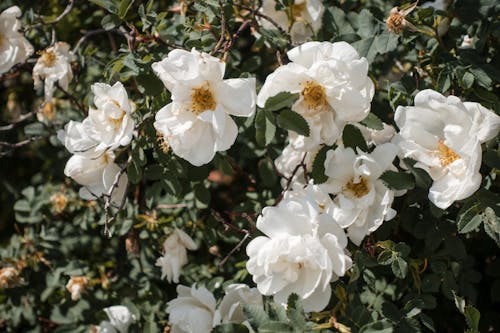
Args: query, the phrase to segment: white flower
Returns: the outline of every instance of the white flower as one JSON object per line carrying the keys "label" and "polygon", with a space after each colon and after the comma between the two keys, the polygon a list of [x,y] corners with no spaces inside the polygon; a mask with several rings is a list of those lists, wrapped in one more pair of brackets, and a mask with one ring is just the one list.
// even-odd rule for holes
{"label": "white flower", "polygon": [[209,333],[214,326],[219,323],[215,320],[216,301],[212,293],[204,287],[197,288],[193,285],[191,288],[178,284],[177,289],[178,297],[168,302],[167,312],[169,313],[169,322],[172,333]]}
{"label": "white flower", "polygon": [[[276,0],[263,0],[260,12],[270,18],[282,29],[290,34],[293,43],[300,43],[310,40],[321,27],[324,8],[322,0],[294,0],[290,8],[284,8],[281,10],[276,10]],[[276,26],[268,20],[264,18],[259,18],[259,23],[263,29],[276,29]],[[288,9],[291,17],[286,14]]]}
{"label": "white flower", "polygon": [[468,49],[473,48],[474,44],[474,37],[469,37],[469,35],[464,35],[461,43],[460,48],[464,49]]}
{"label": "white flower", "polygon": [[[128,181],[127,173],[122,173],[120,167],[114,163],[114,154],[111,152],[107,152],[98,157],[90,157],[82,155],[73,155],[68,161],[64,170],[65,175],[72,178],[79,184],[85,186],[80,189],[79,193],[82,198],[86,200],[93,200],[103,195],[111,195],[111,203],[116,206],[120,205],[125,195]],[[121,172],[119,179],[116,186],[112,189],[116,179]]]}
{"label": "white flower", "polygon": [[365,118],[369,114],[371,100],[374,93],[374,84],[367,75],[368,69],[368,61],[364,58],[360,58],[356,50],[350,44],[343,42],[332,43],[326,42],[308,42],[289,51],[288,56],[292,62],[278,68],[275,72],[268,76],[257,98],[257,104],[263,108],[268,98],[276,95],[281,92],[300,93],[300,97],[291,108],[307,120],[310,130],[310,137],[304,137],[290,131],[290,137],[296,149],[307,151],[313,147],[324,143],[331,145],[338,139],[346,122],[356,122]]}
{"label": "white flower", "polygon": [[192,238],[183,231],[176,228],[174,232],[163,242],[164,251],[164,255],[156,260],[156,265],[162,268],[161,280],[166,277],[168,282],[178,283],[181,269],[188,262],[187,253],[187,249],[196,251],[197,247]]}
{"label": "white flower", "polygon": [[126,90],[120,82],[117,82],[112,86],[102,83],[94,83],[91,88],[94,95],[94,99],[95,109],[90,108],[88,116],[83,122],[84,129],[88,137],[95,141],[98,144],[95,149],[102,152],[106,149],[115,149],[120,146],[124,146],[129,144],[133,136],[135,122],[132,117],[132,113],[135,109],[135,105],[129,101]]}
{"label": "white flower", "polygon": [[3,11],[0,15],[0,75],[6,72],[16,64],[24,62],[33,52],[33,47],[19,31],[21,27],[21,23],[17,18],[21,16],[21,10],[16,5]]}
{"label": "white flower", "polygon": [[401,148],[403,157],[410,157],[418,162],[414,165],[427,171],[433,180],[428,197],[438,208],[447,209],[454,201],[464,199],[470,196],[480,187],[481,179],[480,169],[482,156],[481,143],[494,138],[500,129],[500,117],[477,103],[467,102],[461,102],[459,98],[454,96],[446,97],[432,90],[424,90],[415,95],[415,107],[398,107],[395,114],[395,122],[401,130],[394,140]]}
{"label": "white flower", "polygon": [[[129,326],[135,321],[135,317],[126,306],[120,305],[116,305],[118,306],[113,306],[105,308],[104,310],[108,317],[112,326],[121,333],[127,333]],[[101,323],[104,327],[109,329],[109,325]]]}
{"label": "white flower", "polygon": [[85,276],[72,276],[66,285],[66,289],[71,293],[71,299],[74,301],[80,299],[81,293],[85,290],[88,285],[89,281],[88,280]]}
{"label": "white flower", "polygon": [[219,316],[222,323],[245,323],[246,319],[243,313],[243,304],[250,304],[263,306],[263,301],[262,296],[256,288],[251,288],[244,284],[231,284],[225,289],[225,294],[218,308],[216,316]]}
{"label": "white flower", "polygon": [[379,145],[385,143],[390,142],[396,132],[395,128],[391,125],[383,123],[383,128],[380,130],[373,129],[363,125],[359,123],[354,124],[361,132],[366,142],[370,145]]}
{"label": "white flower", "polygon": [[312,148],[310,151],[306,152],[295,149],[293,143],[289,143],[283,150],[281,154],[274,162],[277,170],[285,177],[281,181],[282,186],[284,189],[289,181],[289,178],[293,176],[291,183],[296,183],[306,185],[307,183],[304,173],[305,170],[301,167],[297,168],[303,160],[308,172],[312,170],[313,163],[317,153],[321,147],[319,146]]}
{"label": "white flower", "polygon": [[252,240],[248,245],[246,250],[249,257],[246,266],[249,273],[253,275],[253,279],[262,295],[274,295],[274,300],[285,305],[291,293],[296,293],[303,299],[305,311],[322,311],[327,305],[331,295],[330,282],[337,280],[339,276],[343,276],[352,265],[352,261],[345,249],[347,245],[347,238],[344,232],[335,222],[332,217],[325,213],[330,205],[328,195],[320,193],[319,187],[310,184],[305,190],[297,187],[292,191],[286,194],[284,199],[277,207],[265,207],[257,221],[257,228],[265,234]]}
{"label": "white flower", "polygon": [[72,79],[73,75],[70,62],[73,56],[67,43],[59,42],[54,45],[44,50],[38,59],[33,69],[33,74],[34,84],[36,89],[41,89],[43,79],[44,85],[45,101],[50,101],[53,95],[56,81],[63,89],[67,90],[69,83]]}
{"label": "white flower", "polygon": [[361,243],[364,237],[377,229],[386,220],[392,219],[396,213],[391,207],[394,197],[394,192],[388,189],[379,178],[387,170],[395,169],[392,163],[398,152],[398,147],[390,143],[377,146],[371,154],[361,152],[355,153],[353,149],[339,147],[333,151],[328,151],[325,163],[325,173],[329,178],[325,186],[329,192],[335,195],[333,211],[332,215],[336,222],[343,228],[347,228],[349,238],[357,245]]}
{"label": "white flower", "polygon": [[99,326],[98,329],[98,333],[115,333],[117,332],[114,326],[108,321],[102,321]]}
{"label": "white flower", "polygon": [[58,139],[63,143],[66,148],[70,153],[90,157],[98,157],[104,153],[104,149],[97,150],[99,143],[90,138],[86,129],[83,124],[84,123],[73,121],[69,121],[65,126],[64,130],[58,130],[57,135]]}
{"label": "white flower", "polygon": [[210,162],[218,151],[224,151],[230,148],[235,141],[238,131],[237,127],[230,115],[248,117],[255,112],[255,78],[223,80],[225,69],[225,63],[220,60],[205,53],[200,53],[194,49],[190,52],[176,49],[170,52],[166,58],[152,65],[153,69],[163,82],[172,95],[172,102],[161,109],[156,115],[155,127],[163,136],[175,154],[185,159],[193,165],[199,166]]}

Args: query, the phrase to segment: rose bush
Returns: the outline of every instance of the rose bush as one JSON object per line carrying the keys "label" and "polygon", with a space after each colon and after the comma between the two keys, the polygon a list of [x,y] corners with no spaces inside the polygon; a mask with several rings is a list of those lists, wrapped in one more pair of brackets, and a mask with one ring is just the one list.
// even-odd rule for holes
{"label": "rose bush", "polygon": [[500,325],[497,309],[500,299],[499,110],[499,5],[490,0],[402,1],[239,0],[165,1],[110,0],[24,1],[4,0],[0,5],[0,168],[1,174],[0,331],[13,332],[355,332],[494,332]]}

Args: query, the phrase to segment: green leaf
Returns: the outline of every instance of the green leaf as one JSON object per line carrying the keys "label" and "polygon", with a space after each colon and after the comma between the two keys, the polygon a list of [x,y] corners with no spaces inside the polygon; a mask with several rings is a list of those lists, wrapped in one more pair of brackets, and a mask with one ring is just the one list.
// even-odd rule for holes
{"label": "green leaf", "polygon": [[276,131],[275,121],[274,119],[275,115],[263,109],[258,109],[255,119],[255,126],[256,132],[255,132],[257,144],[260,146],[266,146],[274,139]]}
{"label": "green leaf", "polygon": [[390,322],[387,320],[381,320],[366,325],[362,327],[359,331],[359,333],[393,333],[394,329]]}
{"label": "green leaf", "polygon": [[214,328],[211,332],[214,333],[247,333],[249,332],[247,327],[241,324],[227,323],[225,324],[219,325]]}
{"label": "green leaf", "polygon": [[258,328],[266,323],[270,321],[269,317],[265,311],[262,306],[254,304],[244,304],[243,307],[243,311],[245,316],[248,320],[250,324],[253,329],[258,330]]}
{"label": "green leaf", "polygon": [[344,128],[342,135],[342,139],[345,147],[351,147],[356,153],[356,148],[360,148],[363,151],[368,151],[367,144],[360,130],[355,126],[351,124],[347,124]]}
{"label": "green leaf", "polygon": [[299,113],[289,110],[282,110],[278,116],[277,119],[279,126],[285,129],[289,130],[294,131],[300,135],[309,136],[310,132],[309,126],[307,122]]}
{"label": "green leaf", "polygon": [[135,0],[122,0],[119,5],[117,15],[121,18],[123,19],[126,15],[132,5],[134,1]]}
{"label": "green leaf", "polygon": [[464,313],[465,319],[470,330],[475,333],[479,331],[479,327],[480,313],[475,307],[471,305],[466,305]]}
{"label": "green leaf", "polygon": [[265,323],[264,325],[260,326],[258,332],[261,333],[294,333],[295,331],[293,327],[290,324],[282,322],[276,322],[270,321],[272,322]]}
{"label": "green leaf", "polygon": [[394,255],[393,251],[389,250],[384,250],[379,254],[377,258],[377,262],[382,265],[391,265],[394,260]]}
{"label": "green leaf", "polygon": [[408,168],[411,173],[414,177],[415,179],[415,183],[417,187],[422,188],[428,190],[432,184],[433,180],[432,179],[426,171],[420,168],[414,167],[416,163],[416,161],[410,158],[405,158],[403,161]]}
{"label": "green leaf", "polygon": [[300,95],[299,93],[281,92],[276,95],[267,99],[265,103],[265,105],[264,109],[267,111],[276,111],[280,110],[284,108],[290,108],[295,102],[299,97]]}
{"label": "green leaf", "polygon": [[405,279],[408,269],[408,263],[404,259],[399,256],[397,256],[391,265],[391,268],[395,276],[401,279]]}
{"label": "green leaf", "polygon": [[117,13],[118,9],[114,1],[110,0],[91,0],[89,1],[99,6],[104,8],[110,12],[110,13],[115,14]]}
{"label": "green leaf", "polygon": [[467,233],[477,229],[483,220],[483,217],[481,213],[481,208],[476,204],[471,207],[462,214],[459,217],[458,221],[457,226],[459,233]]}
{"label": "green leaf", "polygon": [[206,208],[209,204],[211,199],[211,195],[209,190],[201,183],[199,184],[197,184],[194,188],[194,193],[195,197],[197,200],[197,206],[200,208]]}
{"label": "green leaf", "polygon": [[489,207],[487,207],[484,211],[484,227],[485,231],[497,244],[500,248],[500,222],[493,209]]}
{"label": "green leaf", "polygon": [[371,129],[378,130],[383,130],[384,126],[383,127],[383,122],[374,114],[373,113],[369,113],[361,122],[361,124]]}
{"label": "green leaf", "polygon": [[399,172],[388,170],[383,173],[380,178],[388,188],[395,190],[410,190],[415,187],[415,183],[414,178],[411,174],[403,172]]}
{"label": "green leaf", "polygon": [[314,160],[312,169],[311,174],[312,179],[313,179],[315,184],[320,184],[325,182],[328,180],[328,176],[325,175],[325,168],[324,164],[326,159],[327,151],[333,148],[330,146],[323,146],[316,155]]}
{"label": "green leaf", "polygon": [[136,184],[140,182],[142,178],[142,167],[137,164],[134,159],[128,166],[127,169],[127,175],[129,180],[131,184]]}

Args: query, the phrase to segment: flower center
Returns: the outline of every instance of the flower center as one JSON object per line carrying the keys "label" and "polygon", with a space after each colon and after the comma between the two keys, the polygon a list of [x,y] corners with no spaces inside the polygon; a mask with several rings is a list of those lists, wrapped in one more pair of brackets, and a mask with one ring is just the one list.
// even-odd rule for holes
{"label": "flower center", "polygon": [[404,19],[406,17],[398,12],[394,12],[387,18],[386,22],[388,30],[392,32],[399,33],[402,31]]}
{"label": "flower center", "polygon": [[438,151],[440,163],[442,167],[445,167],[457,160],[461,157],[454,151],[445,144],[444,145],[444,140],[439,140],[438,147]]}
{"label": "flower center", "polygon": [[52,51],[44,51],[41,56],[41,60],[47,67],[51,67],[55,64],[57,57],[56,53]]}
{"label": "flower center", "polygon": [[108,117],[108,120],[112,125],[115,129],[120,127],[123,121],[123,119],[126,114],[126,113],[122,108],[118,101],[117,101],[113,99],[111,101],[121,112],[120,116],[118,118],[112,117]]}
{"label": "flower center", "polygon": [[214,110],[217,104],[213,95],[211,91],[208,87],[200,87],[193,90],[191,97],[192,101],[191,107],[192,111],[196,113],[197,115],[207,110]]}
{"label": "flower center", "polygon": [[300,4],[294,4],[291,9],[292,11],[292,15],[294,19],[300,18],[302,16],[302,12],[304,11],[306,7],[306,3],[304,2]]}
{"label": "flower center", "polygon": [[158,145],[160,148],[164,153],[168,153],[170,149],[170,147],[167,140],[163,134],[157,131],[157,139]]}
{"label": "flower center", "polygon": [[303,95],[304,102],[309,109],[317,109],[326,106],[327,102],[325,90],[322,86],[317,83],[313,81],[307,81],[305,84],[301,94]]}
{"label": "flower center", "polygon": [[347,183],[343,189],[349,192],[357,198],[360,198],[364,196],[369,193],[369,188],[367,179],[364,177],[360,177],[359,182],[355,183],[353,178],[347,182]]}

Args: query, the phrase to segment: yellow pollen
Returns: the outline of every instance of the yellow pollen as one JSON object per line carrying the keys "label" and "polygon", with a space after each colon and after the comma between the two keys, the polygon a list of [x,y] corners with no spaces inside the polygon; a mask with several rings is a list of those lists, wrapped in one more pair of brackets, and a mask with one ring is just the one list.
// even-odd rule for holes
{"label": "yellow pollen", "polygon": [[388,30],[395,33],[400,34],[403,29],[405,16],[403,15],[398,12],[394,12],[387,18],[386,23]]}
{"label": "yellow pollen", "polygon": [[292,15],[294,19],[300,18],[302,13],[306,8],[306,3],[304,2],[300,4],[294,4],[292,7]]}
{"label": "yellow pollen", "polygon": [[54,52],[50,51],[46,51],[42,53],[41,57],[41,61],[48,67],[52,67],[55,63],[56,62],[57,56]]}
{"label": "yellow pollen", "polygon": [[305,84],[301,94],[303,95],[304,102],[308,109],[313,109],[313,110],[321,108],[327,105],[327,102],[325,90],[322,86],[313,81],[307,81]]}
{"label": "yellow pollen", "polygon": [[164,153],[168,153],[170,149],[170,147],[167,140],[163,134],[159,132],[157,132],[157,139],[158,145],[160,148]]}
{"label": "yellow pollen", "polygon": [[348,181],[349,182],[345,185],[344,189],[354,195],[355,197],[360,198],[364,196],[369,193],[368,181],[363,177],[361,177],[357,183],[354,183],[354,178]]}
{"label": "yellow pollen", "polygon": [[108,116],[108,121],[112,124],[114,128],[116,128],[120,127],[123,121],[123,119],[126,114],[126,112],[122,110],[121,116],[117,118],[109,117]]}
{"label": "yellow pollen", "polygon": [[444,142],[444,140],[439,140],[438,146],[438,150],[440,163],[442,167],[445,167],[457,160],[461,158],[460,157],[457,153],[447,146]]}
{"label": "yellow pollen", "polygon": [[191,97],[192,101],[191,108],[194,113],[199,114],[207,110],[214,110],[217,104],[213,95],[209,88],[205,87],[200,87],[193,90]]}

